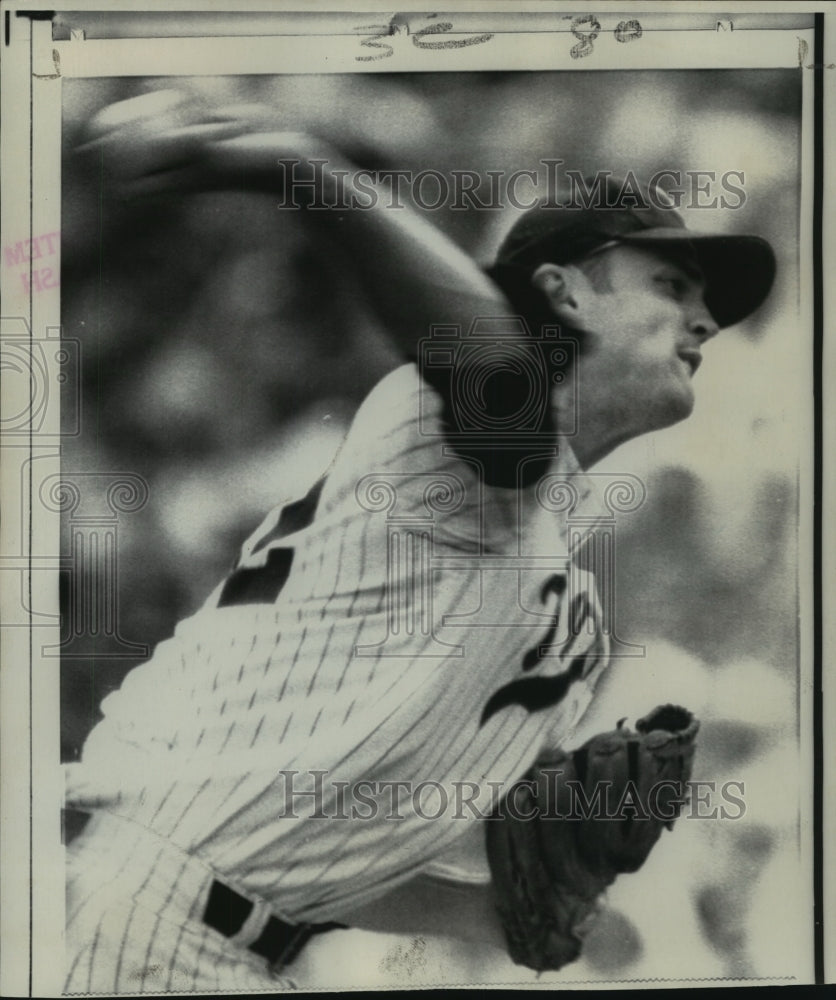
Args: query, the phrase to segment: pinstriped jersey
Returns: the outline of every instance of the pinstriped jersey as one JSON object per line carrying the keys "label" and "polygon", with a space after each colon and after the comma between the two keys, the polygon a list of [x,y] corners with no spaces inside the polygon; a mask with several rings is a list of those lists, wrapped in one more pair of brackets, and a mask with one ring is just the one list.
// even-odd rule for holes
{"label": "pinstriped jersey", "polygon": [[267,902],[286,919],[317,921],[335,918],[424,869],[494,805],[502,787],[520,778],[547,746],[560,742],[585,708],[608,657],[594,580],[570,561],[565,523],[552,501],[556,492],[571,486],[580,504],[594,500],[569,447],[546,443],[537,459],[543,474],[521,478],[517,488],[487,483],[477,456],[451,448],[445,436],[445,401],[407,364],[383,379],[362,405],[328,474],[299,499],[274,511],[247,542],[233,573],[102,705],[104,717],[86,741],[81,762],[68,767],[68,804],[112,811],[203,858],[233,887]]}

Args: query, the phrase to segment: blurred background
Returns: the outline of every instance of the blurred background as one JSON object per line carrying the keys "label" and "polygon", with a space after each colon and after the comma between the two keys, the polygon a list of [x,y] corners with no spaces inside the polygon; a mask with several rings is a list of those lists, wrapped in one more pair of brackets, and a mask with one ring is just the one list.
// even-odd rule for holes
{"label": "blurred background", "polygon": [[[560,158],[568,169],[649,175],[660,169],[744,172],[745,203],[737,210],[692,209],[684,213],[691,228],[757,233],[771,240],[778,258],[778,283],[758,314],[712,341],[696,381],[698,404],[691,421],[624,446],[597,470],[639,474],[647,486],[647,503],[617,523],[616,618],[619,637],[646,646],[646,657],[616,661],[578,738],[668,699],[686,704],[704,719],[696,779],[745,782],[745,815],[735,820],[684,821],[659,845],[645,872],[620,879],[582,961],[539,982],[638,980],[645,978],[778,977],[791,973],[808,949],[807,898],[798,861],[803,827],[799,749],[799,491],[812,442],[808,387],[811,334],[799,322],[800,70],[365,75],[67,80],[63,90],[62,327],[81,344],[81,433],[63,445],[63,477],[130,472],[148,491],[120,512],[113,571],[118,637],[88,636],[81,656],[75,611],[100,569],[63,575],[62,732],[62,757],[76,760],[103,698],[180,619],[194,612],[229,569],[242,542],[275,504],[302,495],[329,462],[362,397],[397,362],[339,247],[314,238],[301,212],[279,212],[272,197],[242,192],[165,196],[125,203],[77,149],[94,114],[110,102],[176,86],[218,105],[258,102],[275,110],[276,127],[318,133],[370,168],[500,171],[537,169],[540,158]],[[331,986],[534,981],[502,956],[436,942],[364,935],[359,950],[350,932]],[[453,211],[442,207],[430,220],[485,265],[515,217],[515,210]],[[64,519],[67,546],[78,510]]]}

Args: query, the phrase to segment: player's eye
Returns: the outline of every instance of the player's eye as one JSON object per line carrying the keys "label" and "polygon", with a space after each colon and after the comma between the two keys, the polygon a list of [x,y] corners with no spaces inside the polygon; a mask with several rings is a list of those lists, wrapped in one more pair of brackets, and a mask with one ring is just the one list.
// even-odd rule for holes
{"label": "player's eye", "polygon": [[684,279],[676,275],[661,274],[655,276],[655,282],[663,288],[666,293],[680,301],[685,295],[687,291],[687,284]]}

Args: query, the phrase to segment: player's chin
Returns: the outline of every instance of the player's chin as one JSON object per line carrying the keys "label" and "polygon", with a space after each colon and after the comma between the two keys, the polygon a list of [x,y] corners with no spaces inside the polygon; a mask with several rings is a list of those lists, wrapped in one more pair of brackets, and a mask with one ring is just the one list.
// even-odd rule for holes
{"label": "player's chin", "polygon": [[655,409],[655,421],[656,429],[662,429],[680,422],[688,418],[693,413],[695,402],[695,395],[690,380],[686,383],[680,382],[671,387],[671,391],[658,400]]}

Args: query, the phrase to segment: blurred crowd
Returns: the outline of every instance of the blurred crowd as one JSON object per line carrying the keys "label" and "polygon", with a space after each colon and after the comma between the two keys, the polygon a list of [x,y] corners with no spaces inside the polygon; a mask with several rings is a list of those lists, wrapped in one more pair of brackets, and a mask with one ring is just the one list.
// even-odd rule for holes
{"label": "blurred crowd", "polygon": [[[619,636],[646,647],[645,657],[616,661],[584,726],[589,733],[669,699],[686,704],[704,719],[695,778],[745,782],[745,815],[730,821],[682,821],[657,850],[645,872],[619,880],[582,962],[553,977],[554,981],[782,976],[805,946],[799,930],[766,915],[807,905],[799,890],[799,813],[804,799],[799,758],[798,515],[809,431],[803,412],[807,342],[799,318],[798,266],[800,78],[792,71],[408,74],[64,81],[61,281],[63,335],[81,342],[81,433],[62,448],[63,473],[132,471],[148,483],[148,503],[118,518],[118,633],[124,641],[152,647],[201,604],[230,567],[239,547],[273,505],[302,495],[328,464],[360,400],[396,360],[338,242],[322,244],[298,212],[278,211],[271,196],[240,192],[163,195],[127,203],[115,195],[109,178],[76,153],[93,114],[113,102],[155,89],[182,88],[216,106],[258,102],[274,110],[276,127],[319,134],[371,169],[516,171],[556,157],[580,172],[742,171],[746,200],[738,210],[694,209],[690,227],[755,232],[772,240],[778,259],[778,284],[763,310],[709,345],[697,382],[698,408],[689,423],[624,447],[604,467],[641,476],[648,490],[645,505],[617,522],[616,613]],[[445,942],[364,937],[362,953],[377,963],[354,966],[350,943],[336,985],[528,981],[529,976],[496,953],[466,952]],[[104,645],[100,654],[62,664],[62,754],[75,759],[103,698],[139,659],[110,657]],[[452,211],[442,207],[430,220],[483,263],[488,263],[516,210]],[[64,630],[68,633],[81,580],[64,591]],[[783,800],[774,799],[776,773],[782,777]]]}

